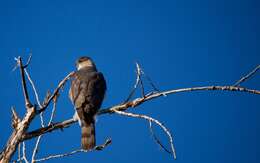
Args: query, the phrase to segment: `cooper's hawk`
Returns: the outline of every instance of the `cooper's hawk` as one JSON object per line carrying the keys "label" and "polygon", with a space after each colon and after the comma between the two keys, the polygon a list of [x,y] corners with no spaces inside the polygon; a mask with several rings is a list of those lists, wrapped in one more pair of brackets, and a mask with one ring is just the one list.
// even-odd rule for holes
{"label": "cooper's hawk", "polygon": [[98,72],[96,67],[93,61],[88,57],[80,57],[76,62],[77,71],[75,73],[72,78],[71,87],[69,92],[69,96],[71,100],[74,105],[81,129],[82,134],[81,137],[81,145],[84,150],[89,150],[95,147],[95,115],[101,106],[105,94],[106,88],[106,83],[104,78],[101,72]]}

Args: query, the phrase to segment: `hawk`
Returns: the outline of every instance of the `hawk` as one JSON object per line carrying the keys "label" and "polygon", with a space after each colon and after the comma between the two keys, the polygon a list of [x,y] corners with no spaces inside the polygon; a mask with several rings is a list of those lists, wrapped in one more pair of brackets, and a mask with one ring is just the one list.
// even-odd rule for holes
{"label": "hawk", "polygon": [[106,82],[102,73],[98,71],[94,63],[91,58],[85,56],[80,58],[76,62],[77,71],[75,73],[72,77],[71,85],[69,93],[69,97],[73,104],[76,111],[75,114],[78,120],[81,127],[81,145],[84,150],[90,150],[94,148],[96,143],[95,138],[95,116],[97,112],[100,108],[106,91]]}

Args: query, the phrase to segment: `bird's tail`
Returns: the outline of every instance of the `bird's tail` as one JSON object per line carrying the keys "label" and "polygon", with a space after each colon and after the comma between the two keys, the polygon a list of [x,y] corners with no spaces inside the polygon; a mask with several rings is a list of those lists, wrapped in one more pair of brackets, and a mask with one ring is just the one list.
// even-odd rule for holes
{"label": "bird's tail", "polygon": [[94,148],[96,144],[95,139],[95,123],[93,117],[91,117],[86,120],[86,121],[82,123],[81,128],[82,133],[81,140],[81,145],[84,150],[90,150]]}

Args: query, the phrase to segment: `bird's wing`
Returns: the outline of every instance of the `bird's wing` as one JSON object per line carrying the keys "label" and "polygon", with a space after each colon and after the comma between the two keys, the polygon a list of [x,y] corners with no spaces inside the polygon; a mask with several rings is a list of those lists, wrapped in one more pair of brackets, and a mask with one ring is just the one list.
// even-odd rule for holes
{"label": "bird's wing", "polygon": [[70,98],[73,103],[75,106],[75,108],[82,108],[84,113],[90,113],[95,114],[96,112],[100,107],[102,103],[106,89],[106,83],[103,74],[99,72],[90,72],[92,73],[79,74],[81,73],[76,73],[72,81],[70,91]]}
{"label": "bird's wing", "polygon": [[80,90],[80,85],[81,83],[80,76],[76,71],[72,77],[71,84],[71,86],[69,92],[69,97],[73,104],[74,105],[75,105],[75,101],[76,101],[78,94],[79,96]]}
{"label": "bird's wing", "polygon": [[91,75],[90,79],[88,82],[88,84],[85,96],[85,103],[82,104],[84,109],[85,114],[86,113],[94,111],[96,114],[96,111],[100,108],[105,94],[106,88],[106,82],[102,73],[98,72],[95,72],[95,73]]}

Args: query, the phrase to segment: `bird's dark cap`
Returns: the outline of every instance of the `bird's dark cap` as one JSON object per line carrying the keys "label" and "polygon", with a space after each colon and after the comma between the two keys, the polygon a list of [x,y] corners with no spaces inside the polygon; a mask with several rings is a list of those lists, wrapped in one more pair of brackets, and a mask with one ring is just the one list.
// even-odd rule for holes
{"label": "bird's dark cap", "polygon": [[89,60],[93,61],[92,60],[90,57],[86,56],[84,56],[80,57],[77,61],[77,63],[79,63]]}
{"label": "bird's dark cap", "polygon": [[76,62],[76,65],[77,69],[80,69],[84,67],[86,68],[86,67],[90,68],[91,66],[91,68],[96,70],[96,68],[95,64],[90,57],[84,56],[80,57]]}

